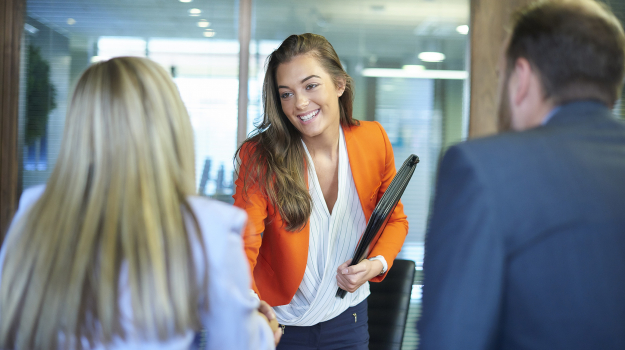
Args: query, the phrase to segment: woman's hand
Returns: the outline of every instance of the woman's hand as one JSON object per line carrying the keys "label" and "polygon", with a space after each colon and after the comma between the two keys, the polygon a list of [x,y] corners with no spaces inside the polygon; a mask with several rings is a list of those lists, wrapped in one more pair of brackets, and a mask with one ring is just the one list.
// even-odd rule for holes
{"label": "woman's hand", "polygon": [[350,259],[339,266],[337,270],[337,283],[340,288],[351,293],[355,292],[360,286],[374,277],[380,274],[384,268],[382,262],[375,260],[372,261],[367,259],[362,260],[361,262],[353,266],[349,266],[352,259]]}
{"label": "woman's hand", "polygon": [[277,321],[275,313],[269,304],[261,299],[260,304],[258,309],[259,313],[266,318],[274,334],[274,341],[276,346],[277,346],[282,336],[282,332]]}

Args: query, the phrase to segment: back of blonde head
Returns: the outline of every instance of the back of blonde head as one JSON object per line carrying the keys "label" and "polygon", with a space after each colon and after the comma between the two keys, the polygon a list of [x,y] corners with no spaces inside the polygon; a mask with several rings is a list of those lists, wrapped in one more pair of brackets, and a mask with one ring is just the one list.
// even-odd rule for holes
{"label": "back of blonde head", "polygon": [[122,57],[91,66],[79,80],[69,107],[61,152],[43,195],[21,220],[13,225],[5,243],[8,247],[0,288],[0,348],[39,349],[65,347],[57,341],[62,333],[65,339],[81,339],[106,343],[114,336],[124,336],[118,306],[118,291],[121,270],[127,270],[135,328],[146,337],[163,339],[169,335],[198,327],[198,285],[207,282],[205,277],[198,283],[191,257],[190,234],[199,234],[198,230],[185,230],[183,212],[191,213],[185,198],[195,192],[193,134],[188,115],[175,86],[165,70],[147,59]]}

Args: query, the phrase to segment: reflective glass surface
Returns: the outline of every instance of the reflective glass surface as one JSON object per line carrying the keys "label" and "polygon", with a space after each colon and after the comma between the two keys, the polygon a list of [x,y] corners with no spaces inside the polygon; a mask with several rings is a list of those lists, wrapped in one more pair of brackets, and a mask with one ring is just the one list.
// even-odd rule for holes
{"label": "reflective glass surface", "polygon": [[[171,73],[189,112],[195,132],[196,174],[198,192],[229,202],[233,187],[233,156],[236,148],[239,71],[239,2],[227,0],[182,2],[177,0],[110,1],[106,0],[29,0],[23,41],[20,104],[21,177],[24,188],[46,182],[56,160],[63,135],[66,107],[73,87],[82,72],[93,62],[123,55],[150,57]],[[467,64],[469,0],[461,0],[311,1],[254,0],[252,13],[248,84],[247,133],[262,116],[261,90],[266,57],[289,35],[310,32],[324,35],[334,47],[355,84],[354,118],[361,120],[378,121],[385,128],[393,147],[397,168],[411,154],[417,154],[421,160],[402,199],[410,225],[408,237],[398,258],[414,260],[421,270],[428,212],[433,193],[436,168],[441,154],[450,145],[467,137]],[[419,313],[420,278],[417,274],[403,349],[414,349],[418,345],[414,324]]]}
{"label": "reflective glass surface", "polygon": [[22,179],[24,188],[46,181],[56,161],[62,137],[66,108],[72,88],[80,75],[91,63],[117,56],[146,56],[159,63],[172,74],[189,112],[195,133],[196,171],[198,190],[203,194],[228,200],[232,193],[233,155],[236,147],[238,81],[238,4],[231,1],[196,1],[192,2],[144,0],[130,2],[98,0],[79,1],[65,0],[33,0],[27,2],[27,14],[25,27],[23,64],[26,68],[22,79],[33,84],[23,84],[21,93],[20,132],[22,143]]}

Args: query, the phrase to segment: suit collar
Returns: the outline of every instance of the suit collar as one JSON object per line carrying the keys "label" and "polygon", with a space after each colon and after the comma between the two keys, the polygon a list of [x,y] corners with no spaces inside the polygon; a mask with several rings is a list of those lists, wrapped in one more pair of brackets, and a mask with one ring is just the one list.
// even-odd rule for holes
{"label": "suit collar", "polygon": [[603,104],[595,100],[579,100],[560,105],[558,109],[545,125],[550,126],[560,125],[575,122],[582,122],[600,118],[604,119],[613,117],[611,110]]}

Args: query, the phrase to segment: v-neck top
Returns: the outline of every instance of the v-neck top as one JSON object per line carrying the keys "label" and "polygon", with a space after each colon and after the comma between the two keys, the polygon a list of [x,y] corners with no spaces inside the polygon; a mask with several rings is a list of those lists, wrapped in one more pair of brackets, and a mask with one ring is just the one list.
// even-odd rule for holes
{"label": "v-neck top", "polygon": [[309,243],[307,263],[303,279],[297,291],[289,304],[273,307],[279,322],[284,325],[309,326],[332,319],[350,307],[359,304],[370,294],[368,281],[353,293],[348,293],[343,300],[335,296],[338,287],[336,277],[338,267],[352,257],[358,242],[366,227],[366,220],[353,179],[342,128],[341,127],[339,138],[338,194],[332,213],[330,213],[323,195],[310,154],[304,143],[304,147],[308,162],[308,180],[309,192],[312,198],[312,212],[310,218]]}

